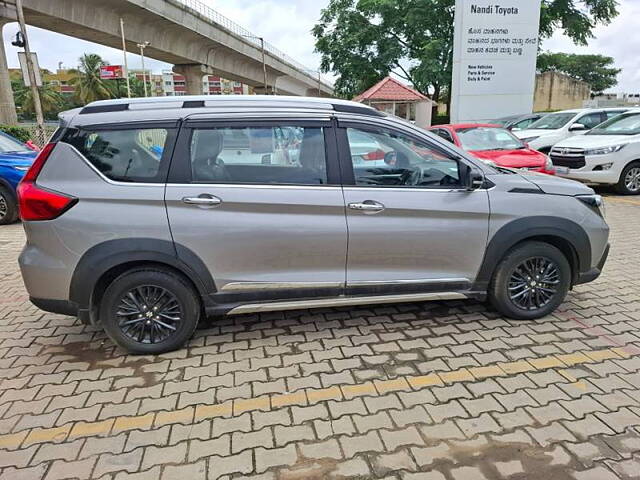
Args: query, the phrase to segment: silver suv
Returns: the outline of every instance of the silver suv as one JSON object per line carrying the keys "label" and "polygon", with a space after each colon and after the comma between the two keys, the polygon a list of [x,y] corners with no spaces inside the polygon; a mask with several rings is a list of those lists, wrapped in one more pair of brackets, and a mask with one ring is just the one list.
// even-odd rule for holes
{"label": "silver suv", "polygon": [[349,305],[487,297],[499,312],[514,319],[533,319],[549,314],[562,302],[571,286],[596,279],[607,257],[609,229],[603,218],[602,201],[589,187],[572,181],[486,165],[432,134],[360,104],[338,100],[277,97],[204,97],[99,101],[61,115],[61,125],[19,186],[19,204],[28,241],[20,257],[21,271],[32,302],[45,311],[79,316],[85,323],[102,325],[114,342],[133,353],[159,353],[180,347],[191,337],[200,318],[211,315]]}

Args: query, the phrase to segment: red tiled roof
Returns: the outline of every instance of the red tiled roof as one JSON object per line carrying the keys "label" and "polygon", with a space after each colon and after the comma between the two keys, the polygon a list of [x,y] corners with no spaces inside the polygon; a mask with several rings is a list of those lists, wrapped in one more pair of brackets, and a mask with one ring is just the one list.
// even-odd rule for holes
{"label": "red tiled roof", "polygon": [[373,100],[406,101],[415,101],[428,99],[428,97],[390,77],[386,77],[375,85],[353,99],[354,101]]}

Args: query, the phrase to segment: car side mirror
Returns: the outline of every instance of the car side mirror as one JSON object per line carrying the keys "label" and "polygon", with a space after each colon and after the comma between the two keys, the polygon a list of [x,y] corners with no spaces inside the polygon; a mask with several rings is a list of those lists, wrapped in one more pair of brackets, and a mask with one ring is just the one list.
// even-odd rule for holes
{"label": "car side mirror", "polygon": [[468,191],[472,191],[480,189],[484,184],[485,179],[483,173],[479,170],[473,168],[469,168],[468,170],[466,186]]}
{"label": "car side mirror", "polygon": [[588,128],[584,125],[580,123],[574,123],[574,124],[570,126],[569,131],[581,131],[588,130]]}
{"label": "car side mirror", "polygon": [[396,152],[392,150],[392,151],[387,152],[384,156],[384,163],[390,166],[395,166],[397,162],[397,156]]}

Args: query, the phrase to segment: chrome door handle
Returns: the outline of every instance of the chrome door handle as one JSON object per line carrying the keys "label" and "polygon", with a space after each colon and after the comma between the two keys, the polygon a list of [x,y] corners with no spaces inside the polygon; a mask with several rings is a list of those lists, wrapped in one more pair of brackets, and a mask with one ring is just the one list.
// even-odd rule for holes
{"label": "chrome door handle", "polygon": [[194,205],[202,207],[211,207],[219,205],[223,202],[221,199],[215,196],[206,194],[203,194],[197,197],[183,197],[182,202],[189,205]]}
{"label": "chrome door handle", "polygon": [[349,203],[348,206],[349,209],[362,211],[372,213],[380,212],[384,210],[385,206],[381,203],[369,200],[359,203]]}

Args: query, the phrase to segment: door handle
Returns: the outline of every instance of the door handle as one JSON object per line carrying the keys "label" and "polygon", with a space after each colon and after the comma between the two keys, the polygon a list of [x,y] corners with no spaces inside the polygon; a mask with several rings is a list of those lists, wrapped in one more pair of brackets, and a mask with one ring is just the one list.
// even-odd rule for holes
{"label": "door handle", "polygon": [[197,197],[183,197],[182,202],[189,205],[195,205],[201,207],[212,207],[220,205],[223,201],[221,199],[215,196],[207,194],[202,194]]}
{"label": "door handle", "polygon": [[366,213],[375,213],[383,211],[386,207],[384,205],[378,202],[370,200],[368,200],[358,203],[349,203],[348,206],[349,209],[362,211]]}

